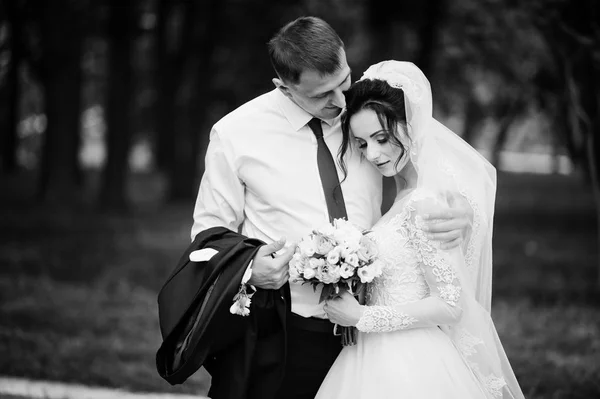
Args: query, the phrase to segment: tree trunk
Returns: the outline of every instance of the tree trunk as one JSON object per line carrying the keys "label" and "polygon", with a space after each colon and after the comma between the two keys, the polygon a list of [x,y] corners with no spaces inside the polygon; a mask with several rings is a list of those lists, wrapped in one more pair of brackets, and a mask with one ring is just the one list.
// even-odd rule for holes
{"label": "tree trunk", "polygon": [[173,122],[176,106],[177,76],[173,67],[172,55],[174,43],[169,39],[176,35],[172,34],[173,27],[169,23],[173,10],[173,3],[168,0],[159,0],[157,6],[157,23],[155,33],[155,62],[156,66],[154,78],[157,95],[157,99],[154,104],[156,119],[155,151],[156,163],[159,169],[167,170],[172,163],[173,143],[172,134],[174,130]]}
{"label": "tree trunk", "polygon": [[189,47],[181,50],[193,54],[188,65],[187,72],[188,82],[192,82],[192,91],[182,110],[181,117],[176,130],[172,135],[174,139],[174,150],[173,161],[170,171],[170,179],[169,202],[192,200],[197,194],[197,181],[201,130],[204,126],[207,114],[208,103],[207,99],[211,98],[211,87],[207,83],[207,79],[213,72],[212,63],[213,53],[218,43],[212,38],[217,35],[220,19],[220,4],[218,0],[211,0],[211,2],[196,10],[198,14],[193,19],[202,30],[189,33],[194,35],[195,40],[186,43]]}
{"label": "tree trunk", "polygon": [[440,24],[444,11],[445,4],[444,0],[428,0],[425,5],[423,17],[421,19],[421,25],[419,30],[420,46],[419,52],[416,58],[416,64],[430,80],[433,78],[435,56],[437,47],[438,32],[440,28]]}
{"label": "tree trunk", "polygon": [[10,32],[8,40],[8,47],[11,55],[7,75],[7,92],[8,102],[7,113],[5,121],[6,125],[2,129],[2,144],[0,147],[0,157],[2,161],[2,165],[1,169],[3,173],[11,174],[17,170],[18,125],[19,121],[20,87],[20,80],[19,71],[22,59],[21,20],[16,2],[10,0],[6,8],[8,22],[10,26]]}
{"label": "tree trunk", "polygon": [[79,196],[78,189],[81,182],[81,172],[78,160],[80,141],[80,120],[82,104],[81,97],[82,74],[81,65],[82,43],[82,33],[79,27],[80,16],[75,12],[73,4],[67,0],[59,0],[51,2],[43,2],[41,32],[43,53],[42,58],[42,79],[44,91],[44,100],[47,122],[42,153],[39,193],[41,200],[63,204],[75,203]]}
{"label": "tree trunk", "polygon": [[520,110],[524,105],[520,97],[508,98],[501,99],[502,103],[500,104],[496,113],[496,119],[500,119],[500,125],[492,151],[491,158],[491,162],[496,168],[500,168],[500,154],[508,138],[511,126],[519,114]]}
{"label": "tree trunk", "polygon": [[390,7],[390,2],[386,0],[372,0],[367,3],[367,9],[369,24],[369,29],[372,38],[370,42],[371,51],[367,61],[367,65],[381,60],[390,59],[394,59],[393,54],[397,44],[394,35],[395,7],[394,2],[391,3],[392,7]]}
{"label": "tree trunk", "polygon": [[181,111],[174,135],[174,157],[173,162],[169,170],[169,185],[168,202],[186,201],[194,198],[197,193],[197,187],[195,183],[197,174],[200,131],[196,122],[199,118],[193,114],[198,114],[200,108],[196,107],[202,102],[197,100],[189,102]]}
{"label": "tree trunk", "polygon": [[597,230],[597,239],[598,243],[597,247],[598,266],[597,286],[600,287],[600,253],[598,253],[598,248],[600,248],[600,92],[600,80],[598,77],[600,73],[600,68],[597,67],[592,53],[591,52],[585,57],[583,69],[584,71],[580,77],[580,87],[582,99],[582,105],[587,116],[587,153],[588,167],[596,206]]}
{"label": "tree trunk", "polygon": [[[597,232],[596,231],[597,239],[597,253],[600,246],[600,177],[599,173],[600,153],[600,133],[599,126],[597,126],[596,131],[588,135],[587,157],[591,174],[592,189],[595,203]],[[598,259],[598,267],[597,284],[600,288],[600,256]],[[596,253],[598,257],[600,254]]]}
{"label": "tree trunk", "polygon": [[156,103],[157,113],[157,135],[156,158],[158,167],[164,171],[170,172],[176,159],[176,127],[177,123],[174,119],[182,109],[180,94],[186,78],[186,69],[192,55],[200,50],[194,47],[194,29],[203,23],[195,19],[197,10],[211,9],[204,2],[200,8],[196,2],[177,2],[166,0],[159,0],[158,12],[164,15],[159,17],[157,28],[157,75],[155,75],[158,99]]}
{"label": "tree trunk", "polygon": [[106,209],[115,210],[122,210],[126,208],[126,184],[128,172],[128,161],[132,135],[132,128],[131,109],[133,92],[132,37],[132,29],[135,25],[135,2],[124,6],[120,4],[120,0],[111,0],[109,8],[108,34],[109,40],[108,84],[107,103],[107,134],[106,138],[108,154],[103,174],[101,197],[101,206]]}
{"label": "tree trunk", "polygon": [[471,94],[467,99],[465,115],[465,119],[462,137],[465,141],[472,145],[474,144],[473,142],[476,136],[476,129],[479,125],[482,117],[481,107],[478,103],[473,94]]}

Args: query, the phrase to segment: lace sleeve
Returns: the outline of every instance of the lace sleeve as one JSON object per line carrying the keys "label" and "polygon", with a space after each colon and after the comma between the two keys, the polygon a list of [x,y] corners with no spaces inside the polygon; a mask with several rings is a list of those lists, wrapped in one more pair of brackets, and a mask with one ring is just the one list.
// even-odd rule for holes
{"label": "lace sleeve", "polygon": [[386,332],[405,329],[445,325],[452,325],[459,321],[462,314],[462,309],[460,305],[462,286],[455,270],[454,261],[460,249],[445,251],[441,250],[438,243],[430,240],[421,228],[423,224],[422,215],[437,205],[433,199],[422,199],[408,204],[409,216],[401,221],[399,228],[404,229],[408,240],[408,245],[414,250],[430,290],[430,296],[414,302],[397,306],[366,306],[364,313],[356,326],[362,332]]}

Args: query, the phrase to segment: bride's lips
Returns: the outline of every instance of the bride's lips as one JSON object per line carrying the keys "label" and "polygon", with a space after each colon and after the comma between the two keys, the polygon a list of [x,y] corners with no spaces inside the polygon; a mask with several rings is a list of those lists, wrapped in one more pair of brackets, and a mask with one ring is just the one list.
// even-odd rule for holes
{"label": "bride's lips", "polygon": [[376,165],[379,169],[380,168],[384,166],[390,162],[388,161],[380,163],[376,163]]}

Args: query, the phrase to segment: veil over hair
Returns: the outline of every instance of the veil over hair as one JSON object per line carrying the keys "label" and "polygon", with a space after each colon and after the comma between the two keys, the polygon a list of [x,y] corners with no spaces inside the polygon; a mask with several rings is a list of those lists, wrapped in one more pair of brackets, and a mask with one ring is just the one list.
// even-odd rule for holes
{"label": "veil over hair", "polygon": [[463,357],[487,391],[489,398],[524,398],[498,336],[490,314],[491,306],[492,271],[492,236],[496,183],[496,170],[485,158],[453,132],[432,117],[432,95],[430,83],[421,70],[414,63],[390,60],[375,64],[368,68],[360,79],[381,80],[404,92],[408,132],[412,142],[410,146],[410,158],[417,172],[417,186],[415,191],[433,193],[450,205],[457,200],[467,202],[472,210],[473,222],[468,236],[464,242],[456,272],[462,284],[462,316],[458,324],[442,328],[450,337]]}

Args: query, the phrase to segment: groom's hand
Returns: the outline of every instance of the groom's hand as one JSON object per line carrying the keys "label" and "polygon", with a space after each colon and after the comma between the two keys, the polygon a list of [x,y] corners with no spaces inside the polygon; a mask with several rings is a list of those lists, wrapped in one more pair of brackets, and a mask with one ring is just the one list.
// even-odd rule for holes
{"label": "groom's hand", "polygon": [[285,247],[286,239],[281,239],[272,243],[260,247],[254,258],[252,268],[252,276],[248,283],[256,287],[264,289],[278,289],[288,281],[289,277],[289,262],[292,257],[295,250],[295,246],[291,245],[285,248],[280,254],[275,253]]}
{"label": "groom's hand", "polygon": [[432,211],[423,217],[425,224],[423,230],[427,232],[430,239],[441,242],[441,248],[445,250],[452,249],[459,246],[461,242],[466,236],[472,224],[473,218],[473,213],[471,208],[466,201],[462,201],[455,207],[449,207],[445,209]]}

